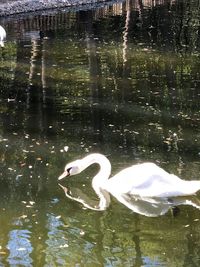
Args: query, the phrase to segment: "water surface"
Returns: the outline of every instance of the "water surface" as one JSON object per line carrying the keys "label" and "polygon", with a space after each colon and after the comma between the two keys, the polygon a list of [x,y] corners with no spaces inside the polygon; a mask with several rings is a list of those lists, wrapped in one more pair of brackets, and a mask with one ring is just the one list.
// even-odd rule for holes
{"label": "water surface", "polygon": [[[159,266],[199,266],[200,245],[199,230],[200,211],[191,205],[182,205],[157,217],[150,217],[133,212],[113,198],[110,206],[106,211],[98,212],[86,209],[80,204],[66,198],[64,192],[58,185],[57,178],[61,173],[66,163],[92,152],[100,152],[108,157],[112,165],[112,174],[132,164],[147,161],[152,161],[169,171],[187,180],[199,179],[200,137],[199,86],[200,82],[199,65],[199,42],[198,23],[199,8],[196,2],[158,1],[156,5],[146,2],[127,1],[88,10],[75,11],[71,10],[50,13],[9,18],[0,18],[7,32],[7,41],[4,49],[0,50],[0,160],[1,164],[0,179],[1,186],[0,203],[0,266]],[[82,196],[89,201],[98,201],[91,187],[91,180],[98,168],[94,166],[78,176],[65,181],[61,184],[71,188],[73,194]],[[68,152],[63,148],[69,146]]]}

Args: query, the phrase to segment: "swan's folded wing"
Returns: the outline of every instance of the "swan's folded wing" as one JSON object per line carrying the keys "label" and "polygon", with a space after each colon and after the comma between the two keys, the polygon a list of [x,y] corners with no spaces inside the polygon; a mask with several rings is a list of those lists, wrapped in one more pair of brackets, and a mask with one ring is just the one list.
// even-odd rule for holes
{"label": "swan's folded wing", "polygon": [[107,190],[114,195],[125,194],[138,195],[144,197],[166,197],[183,195],[187,191],[188,185],[186,181],[182,180],[178,177],[176,175],[170,174],[155,164],[151,163],[142,163],[144,164],[135,165],[131,167],[127,168],[123,170],[113,177],[109,179],[106,185]]}

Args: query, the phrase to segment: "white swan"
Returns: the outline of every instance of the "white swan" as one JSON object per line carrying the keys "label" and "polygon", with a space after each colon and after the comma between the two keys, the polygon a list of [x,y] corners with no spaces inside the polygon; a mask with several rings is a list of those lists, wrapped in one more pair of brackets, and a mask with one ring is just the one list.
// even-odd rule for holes
{"label": "white swan", "polygon": [[3,47],[4,47],[4,41],[6,37],[6,32],[4,28],[0,25],[0,46]]}
{"label": "white swan", "polygon": [[[200,181],[189,181],[183,180],[176,176],[177,175],[170,174],[155,164],[150,162],[134,165],[121,171],[110,179],[109,178],[111,171],[111,165],[108,159],[103,154],[93,153],[95,154],[90,154],[82,159],[74,161],[66,165],[63,173],[58,177],[59,181],[65,177],[78,174],[92,164],[96,163],[100,165],[100,169],[96,176],[92,179],[92,185],[96,193],[100,199],[99,207],[97,208],[87,207],[96,210],[105,210],[110,204],[110,193],[130,209],[132,209],[132,205],[127,201],[131,196],[148,199],[149,198],[165,198],[182,196],[193,195],[200,189]],[[68,194],[67,196],[84,204],[82,200],[78,198],[74,198]]]}

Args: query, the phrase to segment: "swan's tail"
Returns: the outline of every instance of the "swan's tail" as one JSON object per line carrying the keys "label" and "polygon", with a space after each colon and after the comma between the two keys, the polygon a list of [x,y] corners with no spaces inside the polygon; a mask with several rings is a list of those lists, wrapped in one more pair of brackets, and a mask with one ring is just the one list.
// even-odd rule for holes
{"label": "swan's tail", "polygon": [[199,181],[193,180],[195,181],[187,181],[185,187],[186,196],[187,195],[192,195],[196,193],[200,190],[200,181]]}

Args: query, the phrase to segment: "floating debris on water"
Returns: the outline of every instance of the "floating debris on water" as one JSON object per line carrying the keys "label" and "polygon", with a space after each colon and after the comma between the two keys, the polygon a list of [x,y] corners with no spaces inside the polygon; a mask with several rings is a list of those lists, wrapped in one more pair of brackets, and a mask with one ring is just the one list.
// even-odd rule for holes
{"label": "floating debris on water", "polygon": [[68,146],[64,146],[64,151],[67,152],[68,152],[69,148]]}

